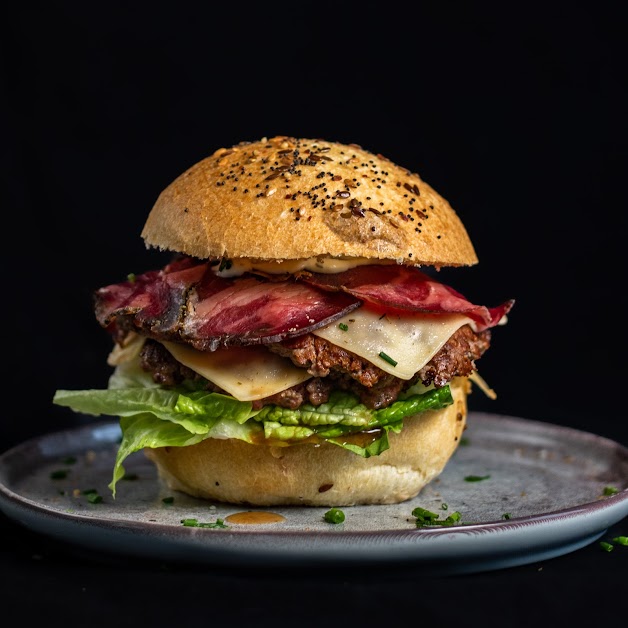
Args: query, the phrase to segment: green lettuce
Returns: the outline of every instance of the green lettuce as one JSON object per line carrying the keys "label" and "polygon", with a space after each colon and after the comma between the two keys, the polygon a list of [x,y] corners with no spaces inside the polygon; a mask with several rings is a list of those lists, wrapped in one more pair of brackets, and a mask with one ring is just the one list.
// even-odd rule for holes
{"label": "green lettuce", "polygon": [[112,480],[109,487],[114,497],[116,492],[116,484],[125,474],[123,462],[129,455],[145,448],[156,448],[168,446],[178,447],[196,444],[209,437],[222,438],[235,438],[252,443],[254,434],[262,432],[257,424],[245,425],[226,419],[217,419],[209,430],[201,434],[193,434],[180,424],[161,420],[150,412],[134,415],[121,417],[120,422],[122,433],[122,440],[119,446],[114,467]]}
{"label": "green lettuce", "polygon": [[102,414],[123,417],[131,416],[142,413],[150,413],[161,420],[177,423],[193,434],[205,434],[219,418],[226,417],[241,424],[252,416],[252,404],[248,402],[241,402],[228,395],[198,391],[194,392],[160,389],[129,388],[123,389],[88,390],[78,391],[58,390],[52,400],[56,405],[66,406],[84,414],[98,415]]}
{"label": "green lettuce", "polygon": [[[316,442],[325,441],[364,457],[378,455],[389,448],[388,433],[401,431],[404,418],[432,409],[440,409],[454,402],[449,387],[420,389],[414,394],[405,395],[385,409],[373,410],[368,408],[355,396],[345,391],[333,391],[328,402],[317,406],[306,404],[295,410],[269,405],[255,411],[251,402],[239,401],[229,395],[195,389],[195,385],[188,382],[170,390],[159,387],[139,367],[126,365],[117,368],[110,379],[108,390],[57,390],[52,402],[84,414],[118,416],[120,420],[122,439],[118,450],[110,489],[115,497],[116,482],[124,475],[124,460],[139,449],[169,446],[188,446],[209,438],[242,440],[251,443],[267,442],[288,445],[310,440]],[[347,438],[352,434],[380,428],[380,433],[368,444],[360,445]]]}
{"label": "green lettuce", "polygon": [[295,410],[288,409],[273,405],[265,406],[254,416],[255,420],[277,422],[283,425],[308,426],[322,425],[326,426],[338,424],[348,426],[359,427],[360,431],[401,421],[405,417],[430,409],[437,409],[453,403],[449,386],[438,389],[432,389],[424,393],[411,396],[406,399],[397,401],[385,408],[377,410],[370,409],[358,401],[355,396],[343,391],[333,391],[330,395],[329,401],[318,406],[304,404]]}

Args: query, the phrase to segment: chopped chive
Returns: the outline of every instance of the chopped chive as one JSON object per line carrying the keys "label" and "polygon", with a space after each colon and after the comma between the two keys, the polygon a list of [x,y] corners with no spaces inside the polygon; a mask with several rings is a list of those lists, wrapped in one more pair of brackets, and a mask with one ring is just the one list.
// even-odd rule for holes
{"label": "chopped chive", "polygon": [[438,514],[432,512],[426,509],[419,507],[417,507],[412,510],[412,516],[416,517],[416,526],[421,527],[427,525],[433,525],[438,518]]}
{"label": "chopped chive", "polygon": [[507,520],[511,519],[511,514],[509,513],[503,513],[502,515],[502,519]]}
{"label": "chopped chive", "polygon": [[460,521],[461,517],[461,513],[457,511],[452,512],[445,520],[438,520],[438,514],[422,508],[418,507],[412,510],[412,515],[416,517],[416,526],[419,527],[434,525],[449,526],[453,525]]}
{"label": "chopped chive", "polygon": [[347,324],[343,323],[339,323],[338,326],[341,330],[347,332],[349,328]]}
{"label": "chopped chive", "polygon": [[623,546],[628,546],[628,537],[626,536],[619,536],[612,539],[613,542]]}
{"label": "chopped chive", "polygon": [[378,354],[380,358],[387,362],[393,366],[395,366],[399,363],[382,351]]}
{"label": "chopped chive", "polygon": [[182,524],[187,527],[194,527],[198,525],[198,520],[194,518],[188,518],[186,519],[181,520]]}
{"label": "chopped chive", "polygon": [[446,503],[442,503],[441,505],[441,509],[444,510],[448,510],[448,504]]}
{"label": "chopped chive", "polygon": [[337,508],[332,508],[324,514],[324,520],[329,523],[338,524],[344,522],[345,518],[345,515],[343,511]]}
{"label": "chopped chive", "polygon": [[412,515],[415,517],[424,519],[429,520],[435,520],[438,518],[438,514],[430,511],[421,507],[417,507],[412,510]]}
{"label": "chopped chive", "polygon": [[184,527],[214,528],[227,528],[228,526],[224,524],[224,520],[219,518],[214,522],[198,522],[198,520],[194,518],[180,520]]}
{"label": "chopped chive", "polygon": [[465,476],[464,480],[467,482],[477,482],[485,480],[490,478],[490,475],[479,476],[477,475],[467,475],[469,476]]}
{"label": "chopped chive", "polygon": [[129,273],[127,276],[127,280],[131,283],[135,283],[136,279],[136,274],[134,273]]}
{"label": "chopped chive", "polygon": [[611,552],[613,550],[614,546],[610,543],[603,541],[602,540],[599,544],[601,548],[602,549],[607,552]]}
{"label": "chopped chive", "polygon": [[219,518],[217,518],[215,522],[211,523],[203,524],[203,527],[214,528],[227,528],[229,527],[225,524],[223,519]]}
{"label": "chopped chive", "polygon": [[64,479],[68,476],[69,472],[67,469],[60,469],[54,471],[50,473],[50,478],[53,479]]}
{"label": "chopped chive", "polygon": [[95,504],[97,503],[101,503],[103,499],[102,496],[96,493],[89,493],[87,496],[87,500],[91,503]]}
{"label": "chopped chive", "polygon": [[165,504],[171,504],[174,502],[174,498],[173,496],[163,497],[162,502]]}
{"label": "chopped chive", "polygon": [[608,496],[618,493],[619,491],[620,490],[613,486],[605,486],[603,490],[603,495]]}
{"label": "chopped chive", "polygon": [[456,523],[461,520],[461,515],[459,511],[454,511],[444,520],[443,525],[452,525]]}

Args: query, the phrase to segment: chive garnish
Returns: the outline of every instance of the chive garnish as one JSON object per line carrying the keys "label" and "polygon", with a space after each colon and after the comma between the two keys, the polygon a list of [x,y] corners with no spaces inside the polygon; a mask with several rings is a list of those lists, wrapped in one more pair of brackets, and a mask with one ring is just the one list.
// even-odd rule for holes
{"label": "chive garnish", "polygon": [[387,362],[393,366],[395,366],[399,363],[382,351],[378,354],[380,358]]}
{"label": "chive garnish", "polygon": [[345,518],[345,515],[343,511],[337,508],[332,508],[324,514],[324,520],[329,523],[338,524],[344,522]]}
{"label": "chive garnish", "polygon": [[441,509],[444,510],[448,510],[448,504],[446,503],[442,503],[441,505]]}
{"label": "chive garnish", "polygon": [[68,475],[69,471],[66,469],[60,469],[54,471],[50,473],[50,478],[53,479],[65,479]]}
{"label": "chive garnish", "polygon": [[613,543],[616,543],[623,546],[628,546],[628,537],[626,536],[617,536],[619,537],[615,537],[612,539]]}
{"label": "chive garnish", "polygon": [[347,324],[343,323],[339,323],[338,326],[341,330],[346,332],[349,329]]}
{"label": "chive garnish", "polygon": [[167,496],[162,499],[162,502],[165,504],[170,504],[174,503],[174,497],[172,496]]}
{"label": "chive garnish", "polygon": [[421,507],[417,507],[413,509],[411,514],[416,518],[416,523],[417,527],[434,524],[438,518],[438,514],[430,511]]}
{"label": "chive garnish", "polygon": [[187,519],[180,520],[182,524],[187,527],[193,527],[197,526],[198,522],[198,520],[194,518],[187,518]]}
{"label": "chive garnish", "polygon": [[194,518],[182,519],[181,522],[185,527],[214,528],[227,528],[228,526],[224,524],[224,520],[219,518],[214,522],[200,522]]}
{"label": "chive garnish", "polygon": [[87,499],[89,502],[94,504],[101,503],[103,499],[102,496],[96,493],[90,493],[87,495]]}
{"label": "chive garnish", "polygon": [[460,512],[456,511],[455,511],[444,520],[443,525],[452,525],[456,523],[461,520],[461,516]]}
{"label": "chive garnish", "polygon": [[608,496],[618,493],[619,491],[620,490],[613,486],[605,486],[603,490],[603,495]]}
{"label": "chive garnish", "polygon": [[603,541],[602,540],[599,544],[602,549],[607,552],[611,552],[613,550],[614,546],[610,543]]}
{"label": "chive garnish", "polygon": [[502,515],[502,519],[507,520],[511,519],[511,514],[509,513],[503,513]]}
{"label": "chive garnish", "polygon": [[467,482],[477,482],[485,480],[490,478],[490,475],[481,476],[475,475],[467,475],[469,476],[465,476],[464,480]]}
{"label": "chive garnish", "polygon": [[417,506],[416,508],[412,510],[412,514],[416,519],[416,526],[419,527],[434,525],[447,526],[453,525],[460,521],[461,517],[461,513],[457,511],[452,512],[445,520],[438,520],[438,514]]}

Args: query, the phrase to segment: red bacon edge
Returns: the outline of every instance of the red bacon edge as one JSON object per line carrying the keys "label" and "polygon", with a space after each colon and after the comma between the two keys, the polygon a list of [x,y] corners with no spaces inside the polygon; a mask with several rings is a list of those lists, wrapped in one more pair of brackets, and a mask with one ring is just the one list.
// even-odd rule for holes
{"label": "red bacon edge", "polygon": [[281,281],[271,281],[250,275],[228,279],[217,277],[209,263],[183,258],[158,271],[149,271],[128,281],[100,288],[94,295],[96,317],[100,324],[113,333],[118,329],[133,329],[159,340],[172,340],[187,343],[200,350],[214,350],[221,346],[265,344],[304,334],[329,324],[366,302],[384,308],[427,313],[462,313],[474,320],[477,332],[497,325],[513,306],[513,299],[493,308],[475,305],[450,287],[435,280],[415,268],[395,265],[370,265],[335,274],[301,273],[296,277]]}
{"label": "red bacon edge", "polygon": [[346,292],[361,300],[383,307],[417,312],[434,313],[463,313],[476,323],[476,332],[495,326],[511,309],[514,304],[514,299],[509,300],[496,307],[490,308],[473,304],[452,288],[437,281],[415,268],[397,265],[368,265],[354,268],[338,274],[302,273],[301,280],[325,290]]}

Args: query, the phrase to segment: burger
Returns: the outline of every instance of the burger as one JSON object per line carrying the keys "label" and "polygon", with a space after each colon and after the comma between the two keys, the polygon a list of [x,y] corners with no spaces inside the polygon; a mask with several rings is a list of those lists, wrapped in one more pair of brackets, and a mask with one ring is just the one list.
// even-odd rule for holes
{"label": "burger", "polygon": [[436,278],[440,268],[471,266],[479,262],[465,227],[448,202],[413,172],[354,144],[280,136],[219,149],[181,174],[158,197],[140,233],[147,247],[167,252],[167,264],[94,291],[94,316],[113,341],[108,363],[113,368],[106,390],[57,390],[53,402],[83,414],[118,416],[122,433],[110,485],[114,498],[127,456],[141,450],[155,464],[160,481],[172,489],[213,501],[258,506],[285,505],[334,506],[399,503],[415,496],[443,470],[459,444],[467,419],[467,399],[473,383],[490,396],[494,394],[478,373],[476,363],[490,346],[492,328],[505,324],[513,299],[495,307],[479,306]]}

